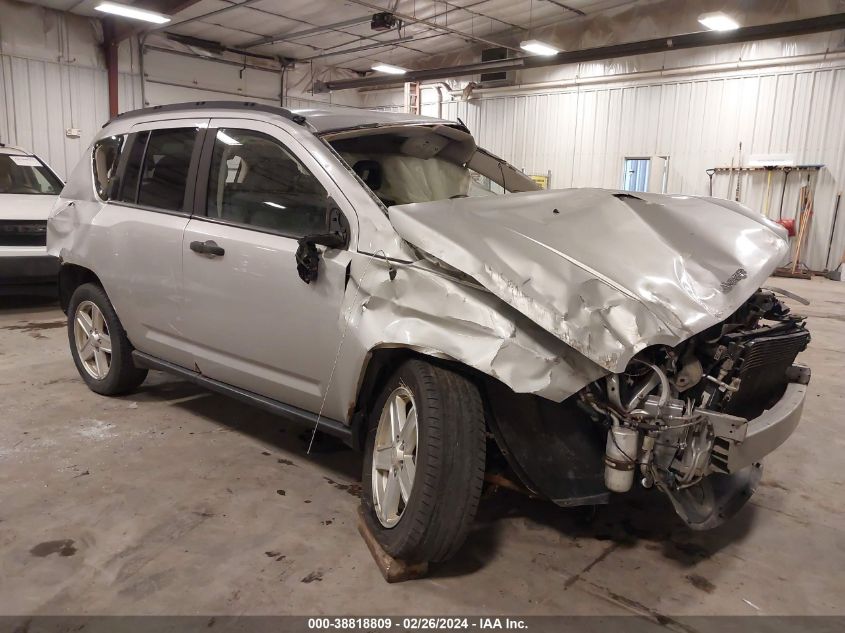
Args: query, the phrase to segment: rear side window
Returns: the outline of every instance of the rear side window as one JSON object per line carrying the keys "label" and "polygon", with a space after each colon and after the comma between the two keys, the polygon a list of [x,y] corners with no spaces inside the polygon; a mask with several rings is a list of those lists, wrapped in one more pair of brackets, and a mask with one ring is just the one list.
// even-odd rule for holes
{"label": "rear side window", "polygon": [[128,154],[123,172],[119,200],[144,206],[173,211],[183,211],[188,174],[198,130],[194,128],[172,128],[134,134],[128,149]]}
{"label": "rear side window", "polygon": [[183,209],[188,174],[197,133],[197,128],[179,128],[151,131],[147,145],[142,170],[137,204],[168,210],[178,211]]}
{"label": "rear side window", "polygon": [[98,196],[105,201],[108,197],[110,186],[114,178],[121,153],[126,141],[126,135],[112,136],[97,142],[94,147],[92,159],[92,164],[95,186]]}

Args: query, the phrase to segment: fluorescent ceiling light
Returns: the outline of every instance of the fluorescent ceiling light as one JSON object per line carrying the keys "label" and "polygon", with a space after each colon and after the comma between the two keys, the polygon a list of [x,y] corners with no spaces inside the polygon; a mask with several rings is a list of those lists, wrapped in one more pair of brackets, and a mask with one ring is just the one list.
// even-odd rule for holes
{"label": "fluorescent ceiling light", "polygon": [[217,130],[216,139],[228,145],[233,146],[238,146],[242,144],[221,130]]}
{"label": "fluorescent ceiling light", "polygon": [[537,40],[528,40],[520,42],[520,47],[521,49],[536,55],[545,56],[552,56],[558,54],[561,50],[553,46]]}
{"label": "fluorescent ceiling light", "polygon": [[103,2],[94,8],[99,11],[125,17],[154,23],[159,24],[163,24],[171,21],[170,17],[158,13],[111,2]]}
{"label": "fluorescent ceiling light", "polygon": [[382,63],[378,63],[372,66],[372,70],[389,74],[394,74],[399,75],[404,74],[408,71],[406,69],[395,66],[388,64]]}
{"label": "fluorescent ceiling light", "polygon": [[286,209],[286,207],[277,203],[269,201],[265,201],[264,204],[275,208],[282,209]]}
{"label": "fluorescent ceiling light", "polygon": [[712,12],[703,14],[698,17],[698,20],[702,25],[711,30],[718,31],[725,31],[738,29],[740,25],[730,16],[723,12]]}

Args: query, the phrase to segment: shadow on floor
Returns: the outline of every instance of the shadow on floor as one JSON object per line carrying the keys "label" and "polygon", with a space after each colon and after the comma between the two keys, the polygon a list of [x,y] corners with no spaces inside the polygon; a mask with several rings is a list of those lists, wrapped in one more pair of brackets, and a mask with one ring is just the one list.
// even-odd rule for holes
{"label": "shadow on floor", "polygon": [[725,547],[742,539],[752,529],[756,508],[749,503],[722,526],[708,531],[691,531],[675,513],[668,499],[660,491],[638,488],[623,496],[612,497],[610,504],[577,508],[561,508],[549,501],[531,498],[505,489],[500,489],[482,500],[477,518],[461,551],[451,560],[436,566],[432,571],[432,576],[445,577],[466,575],[483,568],[503,543],[505,522],[519,519],[528,530],[552,529],[579,548],[578,540],[606,541],[618,548],[644,547],[661,557],[675,561],[686,568],[711,557]]}
{"label": "shadow on floor", "polygon": [[[623,549],[640,545],[660,556],[677,562],[684,567],[690,567],[712,556],[726,546],[743,538],[751,528],[755,514],[755,506],[747,504],[736,516],[720,527],[706,532],[697,532],[690,529],[678,518],[667,498],[658,491],[639,488],[626,495],[614,497],[609,505],[578,508],[561,508],[546,500],[530,498],[506,489],[488,490],[482,500],[477,517],[464,546],[452,560],[432,567],[432,577],[464,576],[483,568],[503,544],[506,522],[521,520],[526,530],[550,528],[575,544],[580,539],[607,542]],[[151,372],[147,382],[136,392],[123,398],[132,401],[152,403],[165,401],[215,424],[252,437],[285,453],[295,460],[308,460],[331,471],[341,481],[360,482],[361,456],[333,438],[320,434],[311,455],[306,453],[312,430],[227,397],[209,392],[191,383],[173,379],[158,372]]]}
{"label": "shadow on floor", "polygon": [[26,314],[28,316],[41,313],[55,313],[62,314],[59,310],[58,299],[55,292],[38,295],[6,295],[0,294],[0,315]]}
{"label": "shadow on floor", "polygon": [[338,478],[350,482],[359,482],[361,471],[361,456],[334,438],[318,432],[315,438],[311,453],[307,453],[312,432],[312,428],[267,412],[234,399],[211,392],[190,382],[172,378],[159,372],[150,372],[148,379],[138,390],[120,399],[142,403],[169,402],[171,406],[179,408],[209,421],[214,424],[251,437],[265,444],[270,445],[294,458],[310,461],[333,472]]}

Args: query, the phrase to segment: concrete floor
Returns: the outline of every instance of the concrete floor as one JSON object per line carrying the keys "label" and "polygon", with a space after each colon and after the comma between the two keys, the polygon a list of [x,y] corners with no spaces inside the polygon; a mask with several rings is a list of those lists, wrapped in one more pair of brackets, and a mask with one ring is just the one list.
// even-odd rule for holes
{"label": "concrete floor", "polygon": [[457,559],[435,568],[428,579],[397,585],[385,585],[355,527],[360,456],[334,447],[307,457],[300,429],[254,409],[160,374],[153,374],[138,393],[114,400],[92,394],[78,376],[68,352],[64,317],[55,306],[21,299],[0,310],[0,614],[423,614],[604,614],[639,613],[654,617],[699,614],[845,614],[845,538],[842,410],[845,363],[845,283],[773,279],[773,284],[808,296],[812,344],[800,359],[814,368],[804,419],[796,434],[767,461],[761,488],[732,523],[709,533],[693,533],[681,525],[658,492],[622,498],[592,516],[502,491],[486,499],[467,544]]}

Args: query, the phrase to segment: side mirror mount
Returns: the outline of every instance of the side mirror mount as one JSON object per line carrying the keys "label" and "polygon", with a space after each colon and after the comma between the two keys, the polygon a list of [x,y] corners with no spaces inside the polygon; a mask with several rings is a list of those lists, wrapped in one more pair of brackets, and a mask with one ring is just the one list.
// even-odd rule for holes
{"label": "side mirror mount", "polygon": [[295,256],[297,271],[301,279],[307,284],[317,280],[319,273],[320,253],[316,246],[321,245],[331,248],[341,248],[348,245],[349,235],[348,222],[331,198],[329,198],[329,209],[327,213],[327,233],[307,235],[298,240],[298,246]]}

